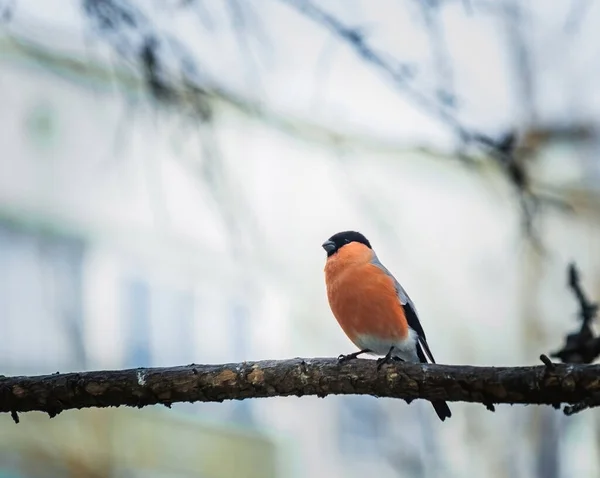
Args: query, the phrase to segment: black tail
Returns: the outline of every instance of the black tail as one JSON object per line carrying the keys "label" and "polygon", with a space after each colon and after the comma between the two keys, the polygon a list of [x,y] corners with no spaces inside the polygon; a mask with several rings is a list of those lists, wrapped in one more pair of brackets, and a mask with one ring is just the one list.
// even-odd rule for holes
{"label": "black tail", "polygon": [[437,414],[441,421],[443,421],[447,418],[449,418],[452,416],[451,411],[446,402],[444,401],[433,401],[431,402],[435,410],[436,414]]}
{"label": "black tail", "polygon": [[[435,360],[426,341],[424,332],[420,326],[416,313],[412,308],[404,306],[407,312],[407,316],[409,319],[409,323],[419,324],[420,332],[418,330],[419,336],[416,343],[417,355],[421,363],[431,363],[435,364]],[[441,421],[451,417],[451,412],[446,402],[444,401],[431,401],[432,404],[437,414]]]}
{"label": "black tail", "polygon": [[[421,363],[435,363],[433,356],[430,351],[426,341],[424,338],[420,338],[417,342],[417,354]],[[432,404],[437,414],[441,421],[451,417],[451,412],[446,402],[444,401],[431,401]]]}

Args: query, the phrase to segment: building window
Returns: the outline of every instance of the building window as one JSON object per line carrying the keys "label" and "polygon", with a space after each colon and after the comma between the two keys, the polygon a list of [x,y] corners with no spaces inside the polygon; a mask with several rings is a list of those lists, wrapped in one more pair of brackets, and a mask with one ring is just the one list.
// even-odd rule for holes
{"label": "building window", "polygon": [[142,367],[148,367],[151,365],[150,332],[150,319],[149,315],[150,309],[150,292],[148,282],[140,278],[130,278],[125,280],[123,299],[124,301],[124,311],[123,315],[126,326],[125,357],[125,362],[124,366],[133,368]]}
{"label": "building window", "polygon": [[197,350],[195,345],[194,328],[194,317],[195,303],[193,294],[188,291],[164,286],[152,285],[151,308],[153,339],[153,356],[155,361],[162,366],[169,366],[184,365],[197,361]]}
{"label": "building window", "polygon": [[3,345],[0,349],[0,363],[5,372],[30,374],[55,372],[59,370],[85,368],[86,356],[83,337],[82,282],[82,271],[85,246],[80,239],[23,230],[12,224],[0,223],[0,334],[3,338]]}
{"label": "building window", "polygon": [[194,317],[195,301],[191,291],[174,288],[159,282],[150,282],[140,276],[124,279],[123,292],[123,322],[125,326],[125,343],[124,366],[133,368],[155,366],[173,366],[189,364],[196,360],[196,352],[194,332]]}

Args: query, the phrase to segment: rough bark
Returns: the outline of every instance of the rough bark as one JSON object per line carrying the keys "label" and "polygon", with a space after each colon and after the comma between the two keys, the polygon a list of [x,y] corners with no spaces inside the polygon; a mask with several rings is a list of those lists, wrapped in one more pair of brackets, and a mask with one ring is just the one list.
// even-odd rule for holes
{"label": "rough bark", "polygon": [[153,368],[59,374],[27,377],[5,377],[0,379],[0,412],[10,412],[17,422],[17,412],[42,411],[54,416],[64,410],[91,407],[130,406],[141,407],[156,404],[170,405],[176,402],[219,402],[224,400],[282,396],[315,395],[321,397],[333,394],[366,394],[404,399],[410,401],[414,399],[460,401],[481,403],[493,410],[493,404],[545,404],[557,407],[562,403],[576,405],[564,409],[569,414],[597,404],[600,393],[600,365],[555,365],[544,356],[545,365],[525,367],[485,367],[403,364],[386,364],[378,373],[374,360],[357,360],[339,365],[336,359],[317,358],[251,362],[219,365],[193,365],[169,368]]}

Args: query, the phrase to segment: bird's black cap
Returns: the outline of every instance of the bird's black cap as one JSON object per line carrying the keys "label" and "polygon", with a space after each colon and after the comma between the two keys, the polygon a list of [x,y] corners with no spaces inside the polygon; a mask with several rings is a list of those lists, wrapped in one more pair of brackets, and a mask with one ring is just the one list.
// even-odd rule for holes
{"label": "bird's black cap", "polygon": [[362,234],[356,231],[343,231],[335,234],[322,244],[322,246],[327,253],[327,257],[329,257],[337,252],[342,247],[347,244],[354,242],[360,243],[371,249],[371,245],[367,238]]}

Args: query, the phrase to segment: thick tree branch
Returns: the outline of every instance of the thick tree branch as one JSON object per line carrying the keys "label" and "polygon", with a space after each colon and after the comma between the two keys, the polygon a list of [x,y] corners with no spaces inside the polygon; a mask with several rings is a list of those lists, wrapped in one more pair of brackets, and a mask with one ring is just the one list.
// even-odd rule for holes
{"label": "thick tree branch", "polygon": [[176,402],[219,402],[224,400],[266,397],[315,395],[322,397],[333,394],[366,394],[404,399],[409,402],[415,399],[459,401],[481,403],[491,408],[494,403],[517,404],[546,404],[559,407],[561,403],[572,404],[578,407],[595,405],[600,391],[600,366],[552,364],[527,367],[485,367],[402,364],[385,365],[379,373],[373,360],[355,360],[349,363],[340,364],[333,358],[298,359],[289,360],[249,362],[220,365],[193,365],[170,368],[155,368],[61,374],[27,377],[6,377],[0,379],[0,412],[9,412],[17,422],[17,412],[44,411],[52,417],[64,410],[90,407],[131,406],[141,407],[156,404],[170,405]]}

